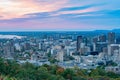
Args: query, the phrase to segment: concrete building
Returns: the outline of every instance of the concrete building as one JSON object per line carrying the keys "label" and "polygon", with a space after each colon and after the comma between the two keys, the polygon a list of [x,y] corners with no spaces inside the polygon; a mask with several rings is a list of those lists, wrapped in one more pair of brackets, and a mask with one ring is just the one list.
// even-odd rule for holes
{"label": "concrete building", "polygon": [[98,39],[99,42],[106,42],[107,38],[106,39],[106,35],[102,34],[104,35],[100,35]]}
{"label": "concrete building", "polygon": [[82,36],[78,36],[77,39],[77,49],[78,53],[81,47],[81,43],[83,42],[83,37]]}
{"label": "concrete building", "polygon": [[98,42],[92,46],[94,46],[94,51],[103,52],[103,50],[106,46],[107,48],[107,43],[105,42]]}
{"label": "concrete building", "polygon": [[115,33],[113,32],[109,32],[108,35],[108,44],[115,44],[115,38],[116,40],[115,36]]}
{"label": "concrete building", "polygon": [[113,56],[114,55],[114,51],[117,50],[119,50],[119,44],[110,44],[112,45],[108,45],[108,54],[109,56]]}
{"label": "concrete building", "polygon": [[117,74],[120,74],[120,66],[114,66],[116,67],[110,66],[108,66],[110,67],[106,67],[105,70],[108,72],[113,72]]}
{"label": "concrete building", "polygon": [[7,58],[13,58],[11,57],[15,55],[14,52],[14,46],[13,42],[9,41],[8,40],[6,44],[5,42],[4,49],[4,56]]}
{"label": "concrete building", "polygon": [[59,50],[57,54],[57,60],[61,62],[65,61],[64,60],[64,50]]}

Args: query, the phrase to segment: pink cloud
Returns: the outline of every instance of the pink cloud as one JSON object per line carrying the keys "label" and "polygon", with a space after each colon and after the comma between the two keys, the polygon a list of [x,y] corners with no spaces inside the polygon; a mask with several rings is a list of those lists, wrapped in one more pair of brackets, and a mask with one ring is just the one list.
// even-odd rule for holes
{"label": "pink cloud", "polygon": [[50,12],[55,11],[63,7],[64,4],[67,3],[68,0],[52,0],[48,1],[38,0],[40,1],[34,0],[4,0],[0,1],[0,17],[1,15],[0,19],[9,19],[16,18],[29,17],[24,15],[28,14],[39,13],[46,12]]}
{"label": "pink cloud", "polygon": [[4,30],[6,31],[7,30],[15,31],[13,30],[39,30],[37,31],[44,30],[93,30],[97,28],[98,29],[107,29],[108,27],[109,26],[99,25],[94,25],[90,23],[88,23],[85,21],[75,22],[77,21],[72,22],[74,21],[69,21],[61,19],[55,19],[57,18],[53,19],[55,18],[52,19],[39,21],[37,20],[30,20],[23,22],[14,22],[16,23],[12,22],[4,23],[0,23],[0,25],[1,27],[2,25],[1,30],[5,31]]}

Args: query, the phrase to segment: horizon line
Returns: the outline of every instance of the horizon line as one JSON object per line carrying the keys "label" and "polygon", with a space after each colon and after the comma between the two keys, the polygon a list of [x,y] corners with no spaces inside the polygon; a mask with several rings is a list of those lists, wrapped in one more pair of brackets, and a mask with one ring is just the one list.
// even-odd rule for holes
{"label": "horizon line", "polygon": [[3,30],[0,30],[0,32],[47,32],[45,31],[54,32],[73,32],[71,31],[75,32],[73,31],[79,32],[79,31],[83,32],[88,31],[95,31],[99,30],[104,31],[109,31],[117,29],[120,29],[120,28],[117,28],[113,29],[100,29],[88,30],[5,30],[7,31]]}

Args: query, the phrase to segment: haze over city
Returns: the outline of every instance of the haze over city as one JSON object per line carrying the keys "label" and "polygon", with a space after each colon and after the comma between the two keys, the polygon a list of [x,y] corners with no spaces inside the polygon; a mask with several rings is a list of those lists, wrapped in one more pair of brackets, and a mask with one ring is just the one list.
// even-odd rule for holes
{"label": "haze over city", "polygon": [[0,0],[0,31],[60,31],[58,30],[64,31],[64,30],[68,31],[75,30],[79,31],[83,30],[87,31],[92,30],[96,30],[100,29],[101,30],[106,29],[110,29],[119,28],[120,26],[120,22],[119,24],[120,18],[120,5],[119,7],[120,0]]}

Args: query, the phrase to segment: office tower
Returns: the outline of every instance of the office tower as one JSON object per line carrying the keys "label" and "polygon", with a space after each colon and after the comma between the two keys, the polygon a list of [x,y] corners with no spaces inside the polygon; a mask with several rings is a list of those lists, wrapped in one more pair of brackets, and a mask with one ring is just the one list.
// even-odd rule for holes
{"label": "office tower", "polygon": [[115,42],[115,33],[113,32],[109,32],[108,35],[108,44],[114,44]]}
{"label": "office tower", "polygon": [[31,46],[29,42],[25,42],[27,43],[24,43],[24,50],[28,50],[32,47]]}
{"label": "office tower", "polygon": [[98,41],[98,37],[94,37],[93,39],[93,43],[97,43]]}
{"label": "office tower", "polygon": [[119,47],[119,53],[118,57],[119,59],[118,60],[120,61],[120,44]]}
{"label": "office tower", "polygon": [[83,41],[85,44],[86,47],[88,44],[88,38],[86,37],[84,37]]}
{"label": "office tower", "polygon": [[99,42],[106,42],[106,35],[100,35],[98,39]]}
{"label": "office tower", "polygon": [[13,42],[7,41],[9,42],[5,43],[4,48],[4,54],[6,58],[12,58],[10,57],[14,56],[14,46]]}
{"label": "office tower", "polygon": [[39,46],[40,51],[41,50],[43,45],[40,41]]}
{"label": "office tower", "polygon": [[90,53],[90,47],[86,46],[84,46],[84,47],[80,49],[80,54],[82,55],[86,55],[89,51]]}
{"label": "office tower", "polygon": [[95,37],[92,39],[93,43],[92,41],[93,45],[92,43],[93,47],[93,51],[96,51],[96,45],[98,41],[98,37]]}
{"label": "office tower", "polygon": [[65,61],[64,60],[64,49],[63,51],[62,49],[58,51],[57,54],[57,60],[61,62]]}
{"label": "office tower", "polygon": [[77,51],[79,51],[81,46],[82,40],[83,42],[83,37],[82,36],[78,36],[77,39]]}
{"label": "office tower", "polygon": [[107,43],[105,42],[97,42],[96,45],[96,51],[101,52],[103,52],[103,50],[106,46],[107,48]]}
{"label": "office tower", "polygon": [[117,44],[110,44],[112,45],[108,45],[108,54],[109,56],[113,56],[114,55],[114,51],[117,50],[119,50],[119,45]]}
{"label": "office tower", "polygon": [[118,61],[119,63],[119,50],[114,50],[114,53],[112,57],[113,57],[113,61],[117,63]]}
{"label": "office tower", "polygon": [[105,56],[103,56],[106,61],[107,61],[109,57],[108,56],[108,49],[109,48],[105,47],[103,49],[103,55]]}
{"label": "office tower", "polygon": [[116,40],[116,43],[119,44],[120,44],[120,38],[119,36]]}
{"label": "office tower", "polygon": [[103,54],[104,52],[107,56],[108,50],[108,48],[106,47],[103,48]]}

